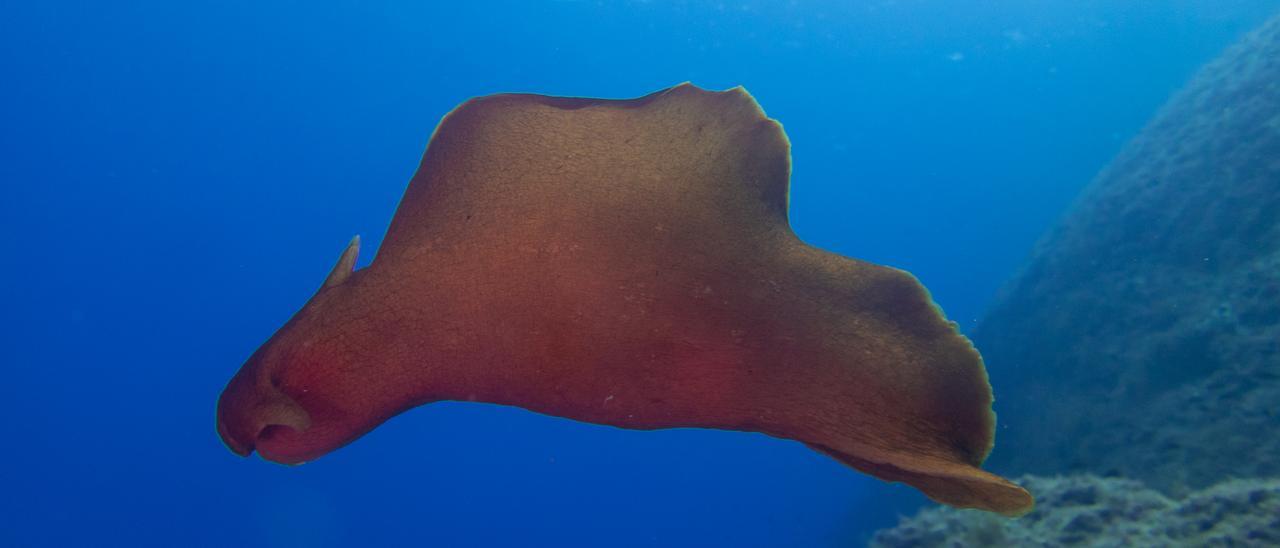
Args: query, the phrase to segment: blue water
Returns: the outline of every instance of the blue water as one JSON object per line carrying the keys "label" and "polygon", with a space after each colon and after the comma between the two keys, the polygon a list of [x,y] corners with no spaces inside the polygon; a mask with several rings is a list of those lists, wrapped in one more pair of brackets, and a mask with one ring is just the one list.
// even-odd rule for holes
{"label": "blue water", "polygon": [[913,491],[864,477],[797,444],[749,434],[692,430],[656,432],[623,431],[478,404],[436,404],[403,414],[347,448],[295,469],[234,456],[221,445],[212,427],[215,398],[241,362],[309,297],[352,234],[363,235],[369,261],[438,118],[466,97],[504,91],[630,98],[687,80],[709,89],[744,85],[785,128],[793,144],[792,223],[801,237],[817,246],[913,271],[966,329],[1070,199],[1195,69],[1280,7],[1277,0],[960,2],[903,0],[895,2],[516,2],[481,5],[417,2],[6,2],[0,6],[0,268],[0,546],[852,546],[927,502]]}

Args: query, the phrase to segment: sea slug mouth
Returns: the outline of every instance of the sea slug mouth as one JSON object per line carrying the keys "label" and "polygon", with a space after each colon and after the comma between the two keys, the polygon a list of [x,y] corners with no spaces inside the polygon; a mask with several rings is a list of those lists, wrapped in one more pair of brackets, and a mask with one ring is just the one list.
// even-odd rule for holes
{"label": "sea slug mouth", "polygon": [[220,438],[226,447],[234,453],[242,457],[247,457],[254,451],[254,444],[251,442],[247,443],[237,439],[229,432],[224,421],[220,419],[217,422],[217,430]]}
{"label": "sea slug mouth", "polygon": [[292,426],[277,424],[265,424],[256,429],[258,433],[252,437],[238,436],[231,433],[225,422],[219,420],[217,429],[221,439],[226,447],[235,454],[242,457],[248,457],[256,451],[260,457],[267,461],[291,466],[301,464],[307,461],[305,452],[299,453],[294,446],[285,441],[289,435],[298,432]]}

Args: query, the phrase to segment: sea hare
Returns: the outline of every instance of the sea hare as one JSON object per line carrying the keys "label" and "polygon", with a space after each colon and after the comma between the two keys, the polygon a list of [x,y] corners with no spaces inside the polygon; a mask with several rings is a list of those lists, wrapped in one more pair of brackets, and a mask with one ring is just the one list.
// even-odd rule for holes
{"label": "sea hare", "polygon": [[504,94],[471,99],[448,114],[438,126],[372,265],[354,271],[359,242],[354,239],[311,301],[252,355],[226,387],[217,406],[217,429],[231,451],[283,463],[302,463],[341,447],[406,409],[443,399],[514,405],[544,414],[632,429],[692,427],[750,431],[799,441],[865,473],[912,485],[939,502],[1015,515],[1029,511],[1033,498],[1019,486],[978,468],[993,445],[992,395],[980,356],[910,274],[817,249],[800,241],[788,225],[789,144],[779,124],[768,118],[743,88],[714,93],[686,84],[628,101]]}

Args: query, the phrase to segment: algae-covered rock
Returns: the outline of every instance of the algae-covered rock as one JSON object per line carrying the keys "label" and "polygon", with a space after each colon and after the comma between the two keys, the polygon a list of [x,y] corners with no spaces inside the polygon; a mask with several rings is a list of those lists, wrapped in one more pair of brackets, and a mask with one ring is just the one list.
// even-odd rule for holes
{"label": "algae-covered rock", "polygon": [[1037,509],[1021,518],[1011,520],[981,512],[940,507],[923,510],[917,516],[903,519],[897,527],[877,532],[870,544],[873,548],[911,548],[1014,547],[1232,546],[1273,546],[1280,543],[1280,480],[1256,481],[1229,481],[1176,501],[1134,480],[1083,475],[1070,477],[1023,477],[1020,482],[1037,495]]}
{"label": "algae-covered rock", "polygon": [[1089,186],[1058,226],[1038,243],[1026,267],[1005,287],[973,334],[995,384],[1001,426],[990,465],[999,472],[1049,474],[1082,471],[1135,478],[1166,493],[1178,494],[1232,477],[1280,476],[1280,242],[1280,16],[1269,21],[1201,70]]}

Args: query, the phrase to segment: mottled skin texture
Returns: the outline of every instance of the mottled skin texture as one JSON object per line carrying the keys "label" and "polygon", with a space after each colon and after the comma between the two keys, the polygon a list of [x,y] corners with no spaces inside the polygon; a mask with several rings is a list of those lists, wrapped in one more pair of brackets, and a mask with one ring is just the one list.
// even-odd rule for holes
{"label": "mottled skin texture", "polygon": [[752,431],[801,441],[853,467],[889,480],[909,483],[941,502],[1017,515],[1033,503],[1024,489],[977,468],[992,447],[994,424],[991,393],[980,358],[910,274],[816,249],[799,241],[786,223],[790,149],[784,133],[741,88],[718,94],[684,84],[637,100],[617,101],[502,95],[473,99],[441,121],[373,264],[353,273],[355,241],[320,291],[242,367],[218,402],[218,429],[228,447],[242,456],[256,449],[267,460],[293,464],[314,459],[359,437],[392,416],[426,402],[453,400],[499,403],[578,420],[635,429],[697,427]]}

